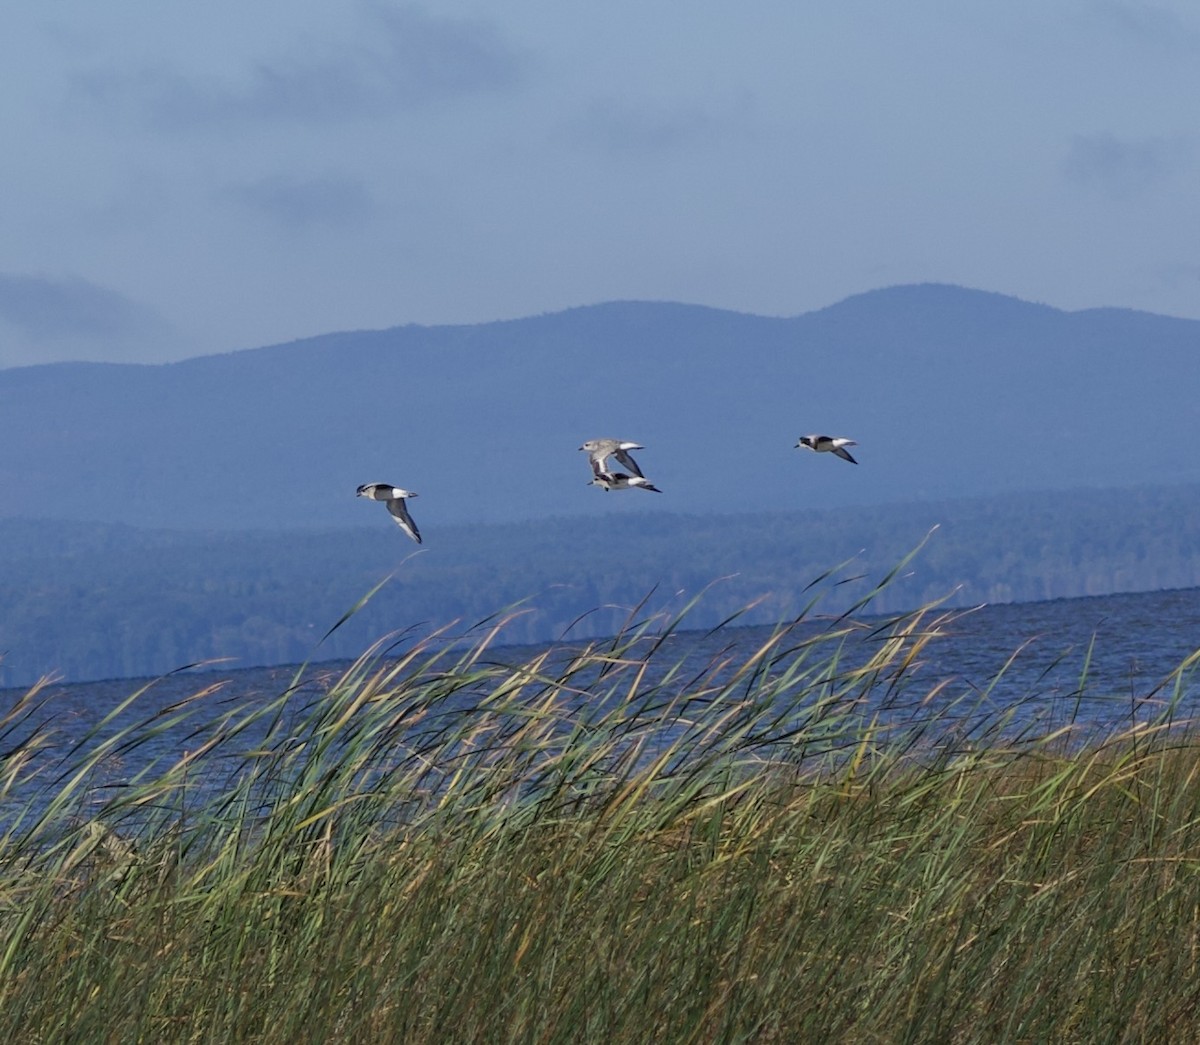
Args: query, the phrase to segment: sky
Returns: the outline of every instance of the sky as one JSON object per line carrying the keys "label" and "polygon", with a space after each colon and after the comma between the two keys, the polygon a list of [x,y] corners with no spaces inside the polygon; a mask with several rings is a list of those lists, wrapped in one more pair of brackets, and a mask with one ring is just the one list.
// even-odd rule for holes
{"label": "sky", "polygon": [[915,0],[630,2],[434,0],[417,5],[370,0],[215,0],[190,6],[135,0],[9,0],[0,41],[0,142],[0,367],[64,360],[155,362],[271,344],[337,330],[494,321],[617,299],[674,300],[767,315],[797,315],[879,286],[947,281],[1070,309],[1114,305],[1200,319],[1200,7],[1191,0]]}

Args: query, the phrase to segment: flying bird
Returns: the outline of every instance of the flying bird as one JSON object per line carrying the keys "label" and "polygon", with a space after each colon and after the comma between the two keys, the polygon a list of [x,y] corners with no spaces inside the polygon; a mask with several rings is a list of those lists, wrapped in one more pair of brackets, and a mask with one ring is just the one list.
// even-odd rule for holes
{"label": "flying bird", "polygon": [[406,507],[405,500],[419,495],[417,493],[381,483],[372,483],[359,486],[357,490],[357,496],[384,502],[389,512],[404,532],[418,544],[422,541],[420,534]]}
{"label": "flying bird", "polygon": [[606,492],[610,490],[623,490],[637,488],[659,493],[663,492],[642,476],[631,476],[623,472],[612,472],[598,471],[587,485],[597,485],[603,488]]}
{"label": "flying bird", "polygon": [[635,477],[644,478],[641,470],[628,451],[644,449],[642,445],[633,442],[614,439],[592,439],[583,443],[579,450],[587,452],[593,473],[597,476],[605,472],[605,464],[609,456],[613,457]]}
{"label": "flying bird", "polygon": [[795,448],[805,447],[816,452],[830,452],[854,465],[858,463],[845,447],[858,445],[855,440],[842,437],[831,437],[824,435],[808,435],[800,437]]}

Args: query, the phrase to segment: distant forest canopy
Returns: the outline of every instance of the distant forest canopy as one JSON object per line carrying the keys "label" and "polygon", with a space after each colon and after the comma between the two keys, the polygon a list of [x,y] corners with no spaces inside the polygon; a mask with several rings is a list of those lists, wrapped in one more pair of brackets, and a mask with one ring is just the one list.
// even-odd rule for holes
{"label": "distant forest canopy", "polygon": [[[927,543],[871,607],[885,613],[946,597],[950,606],[1200,586],[1200,484],[1042,493],[846,509],[696,516],[654,513],[425,529],[426,544],[418,550],[379,509],[362,528],[300,532],[173,532],[112,525],[22,520],[0,520],[0,686],[25,686],[47,673],[69,680],[153,675],[212,658],[231,658],[236,667],[352,657],[380,636],[410,628],[422,633],[457,620],[462,629],[524,599],[523,610],[503,632],[510,643],[611,634],[634,605],[649,595],[648,610],[678,608],[703,591],[689,626],[709,627],[750,605],[741,623],[771,623],[800,614],[814,594],[809,583],[840,562],[847,565],[823,586],[818,612],[840,612],[865,594],[928,535]],[[360,598],[391,574],[391,580],[343,627],[318,646],[319,640]]]}

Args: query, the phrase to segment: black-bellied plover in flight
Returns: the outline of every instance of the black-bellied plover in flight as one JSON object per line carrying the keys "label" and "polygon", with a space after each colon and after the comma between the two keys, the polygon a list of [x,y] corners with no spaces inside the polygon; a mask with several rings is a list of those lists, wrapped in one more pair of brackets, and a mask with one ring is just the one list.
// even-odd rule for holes
{"label": "black-bellied plover in flight", "polygon": [[405,499],[416,497],[417,493],[381,483],[373,483],[358,486],[357,496],[384,502],[389,512],[403,531],[419,545],[422,540],[420,534],[406,507]]}
{"label": "black-bellied plover in flight", "polygon": [[857,445],[856,441],[848,438],[840,437],[831,437],[824,435],[807,435],[800,437],[795,448],[805,447],[816,452],[832,452],[837,456],[853,464],[859,463],[844,447]]}
{"label": "black-bellied plover in flight", "polygon": [[593,439],[585,442],[578,450],[589,453],[589,462],[595,476],[604,472],[607,459],[612,456],[635,477],[644,477],[641,470],[628,451],[634,449],[645,449],[641,445],[634,442],[614,439]]}
{"label": "black-bellied plover in flight", "polygon": [[587,485],[596,485],[602,487],[606,492],[610,490],[642,489],[654,492],[663,492],[642,476],[631,476],[622,472],[612,472],[598,471]]}

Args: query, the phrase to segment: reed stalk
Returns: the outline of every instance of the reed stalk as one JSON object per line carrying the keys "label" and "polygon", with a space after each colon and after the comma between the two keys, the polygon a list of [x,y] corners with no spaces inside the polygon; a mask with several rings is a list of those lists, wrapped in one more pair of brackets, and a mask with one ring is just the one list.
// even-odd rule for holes
{"label": "reed stalk", "polygon": [[[1087,736],[1079,722],[1040,719],[952,680],[920,681],[921,657],[953,619],[935,605],[884,620],[817,619],[814,606],[747,651],[732,640],[701,667],[676,652],[687,609],[667,621],[633,614],[621,634],[602,642],[558,645],[515,661],[502,645],[505,617],[488,620],[465,645],[444,635],[384,638],[317,693],[295,681],[272,699],[228,707],[212,685],[181,704],[113,730],[145,694],[140,690],[73,748],[56,750],[52,715],[35,688],[1,720],[4,827],[0,840],[0,1028],[22,1041],[1058,1041],[1189,1040],[1200,1028],[1200,742],[1180,713],[1198,653],[1155,690],[1156,712],[1114,733]],[[118,771],[165,730],[191,729],[189,752],[166,766],[149,761],[127,778]]]}

